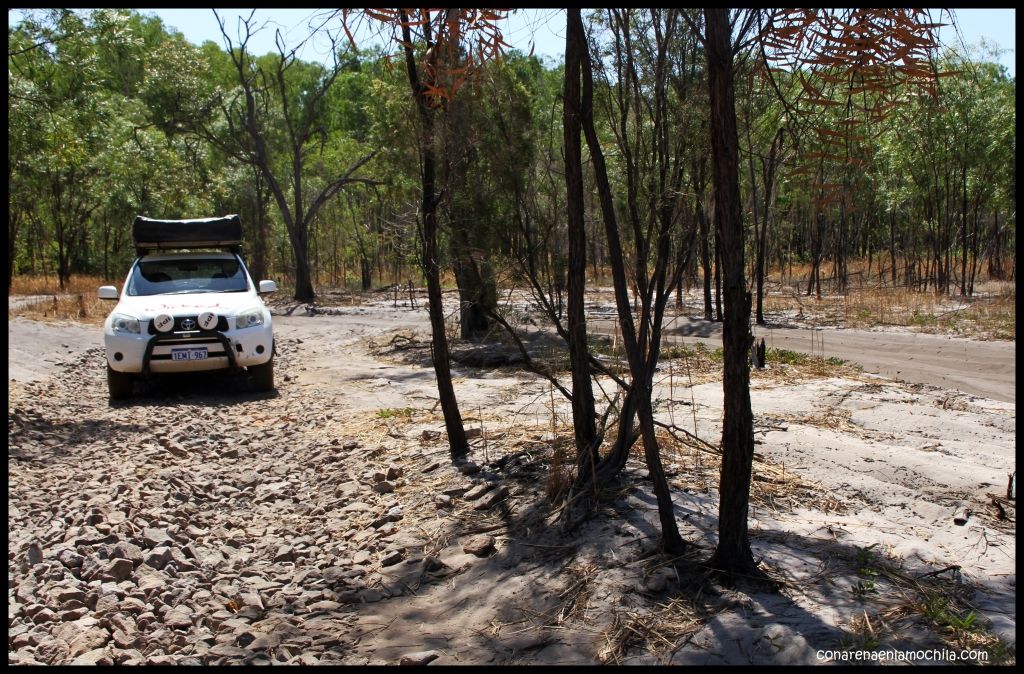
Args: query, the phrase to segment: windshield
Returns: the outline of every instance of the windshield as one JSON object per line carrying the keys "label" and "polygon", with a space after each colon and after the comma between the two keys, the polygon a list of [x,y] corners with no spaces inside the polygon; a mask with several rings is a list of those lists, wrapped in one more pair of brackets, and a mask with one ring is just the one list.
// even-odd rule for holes
{"label": "windshield", "polygon": [[222,292],[240,292],[248,289],[245,271],[237,259],[223,258],[188,258],[182,259],[142,260],[135,266],[127,287],[127,295],[132,296],[146,296],[164,294],[176,294]]}

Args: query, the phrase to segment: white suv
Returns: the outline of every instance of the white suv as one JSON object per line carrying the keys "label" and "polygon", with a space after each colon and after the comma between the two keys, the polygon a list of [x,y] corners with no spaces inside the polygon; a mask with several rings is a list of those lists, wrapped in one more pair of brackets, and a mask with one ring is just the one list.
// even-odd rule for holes
{"label": "white suv", "polygon": [[120,296],[114,286],[99,287],[100,299],[120,300],[103,325],[110,398],[121,399],[132,396],[134,381],[137,375],[247,368],[257,390],[268,391],[274,388],[273,365],[274,345],[270,313],[260,295],[278,290],[275,281],[264,280],[255,286],[239,254],[241,226],[237,215],[203,220],[155,220],[137,217],[132,231],[138,255],[129,272]]}

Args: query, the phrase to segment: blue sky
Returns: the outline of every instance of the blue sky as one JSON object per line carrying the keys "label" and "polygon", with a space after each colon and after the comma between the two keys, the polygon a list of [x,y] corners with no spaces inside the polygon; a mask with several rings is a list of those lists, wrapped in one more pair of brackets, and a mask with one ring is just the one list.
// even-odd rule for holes
{"label": "blue sky", "polygon": [[[1008,51],[999,59],[1011,76],[1015,76],[1015,10],[1011,8],[987,9],[953,9],[960,34],[949,27],[942,29],[941,40],[946,44],[962,49],[964,45],[974,45],[982,38]],[[560,61],[564,51],[565,10],[554,8],[538,9],[520,9],[512,13],[503,29],[506,41],[527,53],[533,48],[538,55]],[[314,9],[275,9],[259,8],[255,14],[256,25],[267,26],[252,38],[250,45],[259,55],[274,50],[274,28],[280,28],[288,46],[293,46],[309,34],[308,24],[326,11]],[[166,25],[176,27],[188,39],[197,44],[210,39],[223,46],[219,27],[211,9],[153,9],[143,8],[136,11],[159,15]],[[240,14],[248,15],[250,10],[236,9],[217,10],[227,23],[230,32],[235,28]],[[315,42],[300,52],[300,57],[308,60],[321,59],[326,50]],[[361,46],[383,41],[365,31],[363,35],[356,34]],[[932,14],[945,24],[949,16],[933,8]],[[19,12],[9,11],[9,23],[16,21]]]}
{"label": "blue sky", "polygon": [[[960,34],[948,27],[942,29],[941,39],[945,43],[962,49],[963,45],[975,45],[981,37],[1009,51],[999,61],[1006,66],[1010,75],[1015,77],[1015,10],[1011,8],[993,9],[964,9],[953,9]],[[529,52],[532,44],[536,54],[560,61],[564,52],[565,10],[554,8],[521,9],[512,13],[503,29],[506,41],[525,52]],[[324,10],[311,9],[256,9],[255,19],[259,26],[268,21],[273,23],[253,38],[252,46],[258,54],[274,50],[273,34],[275,27],[280,27],[287,40],[297,42],[308,34],[308,23]],[[160,16],[166,24],[177,28],[191,41],[198,43],[211,39],[222,45],[220,31],[212,11],[208,9],[140,9],[139,12],[151,12]],[[247,17],[249,10],[217,10],[228,22],[229,29],[233,28],[239,14],[243,12]],[[941,17],[940,22],[949,23],[948,15],[932,9],[933,17]],[[301,56],[311,60],[315,57],[310,53]],[[371,37],[368,42],[381,41]]]}

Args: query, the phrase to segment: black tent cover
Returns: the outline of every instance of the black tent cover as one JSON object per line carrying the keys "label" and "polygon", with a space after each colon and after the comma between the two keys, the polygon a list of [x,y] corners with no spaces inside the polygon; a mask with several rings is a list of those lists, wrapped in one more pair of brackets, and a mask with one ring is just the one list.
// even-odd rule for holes
{"label": "black tent cover", "polygon": [[242,230],[239,215],[233,214],[214,218],[175,220],[155,219],[142,216],[135,216],[132,233],[134,245],[139,249],[147,249],[224,246],[242,244]]}

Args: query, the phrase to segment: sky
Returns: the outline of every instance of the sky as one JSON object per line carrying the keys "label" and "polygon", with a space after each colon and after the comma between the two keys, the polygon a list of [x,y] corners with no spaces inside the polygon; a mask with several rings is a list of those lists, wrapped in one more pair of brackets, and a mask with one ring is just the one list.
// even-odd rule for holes
{"label": "sky", "polygon": [[[1015,10],[1011,8],[987,9],[953,9],[960,34],[950,27],[943,28],[940,37],[943,43],[960,49],[976,44],[982,38],[1006,51],[999,60],[1007,69],[1009,75],[1015,77]],[[501,29],[507,42],[526,53],[534,53],[555,63],[561,62],[564,51],[565,17],[563,8],[519,9],[512,12]],[[276,50],[274,43],[275,28],[279,28],[289,49],[309,35],[309,24],[323,14],[325,10],[292,8],[286,9],[255,9],[255,26],[266,26],[252,37],[249,45],[255,53],[262,54]],[[169,26],[176,28],[195,45],[211,39],[223,47],[221,32],[213,11],[209,9],[144,9],[137,9],[140,13],[157,15]],[[308,45],[299,51],[299,57],[308,60],[321,60],[329,51],[322,40]],[[217,9],[226,22],[230,35],[234,39],[239,15],[249,16],[250,10]],[[383,38],[365,30],[355,33],[360,47],[382,42]],[[943,23],[949,22],[948,15],[933,9],[931,14]],[[17,21],[17,10],[9,12],[9,24]],[[333,21],[328,26],[338,27],[338,21]]]}
{"label": "sky", "polygon": [[[1015,76],[1015,10],[1011,8],[985,9],[953,9],[960,35],[950,27],[943,28],[940,37],[943,43],[962,49],[964,45],[974,45],[982,38],[1008,51],[998,61],[1007,67],[1009,76]],[[556,8],[520,9],[512,12],[502,29],[507,42],[526,53],[532,50],[539,56],[560,62],[564,52],[565,18],[564,10]],[[274,51],[274,28],[280,27],[289,47],[308,35],[308,24],[324,10],[306,9],[257,9],[254,17],[258,25],[269,25],[254,37],[251,45],[258,54]],[[144,13],[152,13],[161,17],[166,25],[174,26],[196,45],[208,39],[223,45],[219,27],[210,9],[139,9]],[[227,26],[231,31],[240,13],[248,14],[249,10],[217,10],[229,22]],[[312,45],[299,57],[312,60],[317,46]],[[940,22],[949,23],[948,15],[932,9],[933,17],[941,17]],[[369,37],[369,43],[382,41],[379,37]]]}

